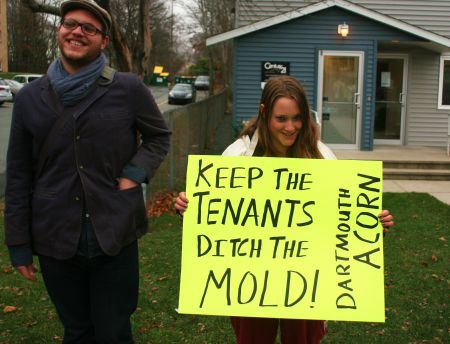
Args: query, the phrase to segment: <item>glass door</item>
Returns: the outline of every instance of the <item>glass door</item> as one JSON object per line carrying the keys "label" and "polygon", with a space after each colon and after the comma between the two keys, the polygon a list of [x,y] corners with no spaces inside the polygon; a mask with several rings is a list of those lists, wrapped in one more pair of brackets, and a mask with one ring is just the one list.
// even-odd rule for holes
{"label": "glass door", "polygon": [[321,121],[321,136],[323,141],[334,148],[342,148],[357,149],[359,146],[360,128],[363,70],[363,52],[321,51],[319,62],[318,103],[318,114]]}
{"label": "glass door", "polygon": [[407,57],[399,55],[379,55],[377,62],[376,97],[375,108],[374,137],[376,144],[402,144],[403,138],[403,126],[405,114],[406,80]]}

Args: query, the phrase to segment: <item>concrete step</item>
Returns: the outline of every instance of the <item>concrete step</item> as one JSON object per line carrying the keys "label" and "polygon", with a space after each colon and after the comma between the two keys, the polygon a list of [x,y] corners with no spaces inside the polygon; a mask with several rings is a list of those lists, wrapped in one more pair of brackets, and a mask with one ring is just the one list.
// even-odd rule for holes
{"label": "concrete step", "polygon": [[339,159],[373,160],[379,161],[383,161],[384,178],[392,180],[420,180],[450,181],[450,156],[447,155],[446,149],[433,147],[417,147],[378,145],[371,151],[334,150]]}
{"label": "concrete step", "polygon": [[387,180],[433,180],[450,181],[450,169],[438,169],[430,168],[432,169],[420,168],[389,168],[383,167],[383,178]]}
{"label": "concrete step", "polygon": [[450,161],[421,161],[399,160],[383,160],[383,168],[396,169],[416,169],[437,170],[450,170]]}

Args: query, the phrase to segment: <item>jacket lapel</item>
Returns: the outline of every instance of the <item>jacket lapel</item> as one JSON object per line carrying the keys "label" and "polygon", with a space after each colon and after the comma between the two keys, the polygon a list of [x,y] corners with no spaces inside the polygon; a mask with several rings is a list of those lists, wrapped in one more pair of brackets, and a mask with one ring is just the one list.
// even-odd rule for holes
{"label": "jacket lapel", "polygon": [[[92,91],[83,99],[82,99],[80,104],[76,105],[78,107],[72,116],[76,119],[88,109],[90,105],[94,103],[98,99],[104,95],[108,90],[108,85],[101,84],[100,86],[98,82],[97,83]],[[43,80],[43,84],[41,88],[41,98],[45,104],[47,104],[56,114],[60,114],[63,110],[63,106],[59,100],[56,94],[51,87],[48,77]]]}
{"label": "jacket lapel", "polygon": [[51,87],[48,76],[42,79],[41,93],[41,97],[42,101],[52,109],[57,115],[61,114],[62,109],[63,107],[56,94]]}
{"label": "jacket lapel", "polygon": [[76,119],[75,120],[88,109],[90,105],[94,103],[95,101],[101,97],[108,91],[108,87],[102,86],[100,86],[97,84],[93,92],[91,92],[82,100],[80,105],[77,110],[72,116]]}

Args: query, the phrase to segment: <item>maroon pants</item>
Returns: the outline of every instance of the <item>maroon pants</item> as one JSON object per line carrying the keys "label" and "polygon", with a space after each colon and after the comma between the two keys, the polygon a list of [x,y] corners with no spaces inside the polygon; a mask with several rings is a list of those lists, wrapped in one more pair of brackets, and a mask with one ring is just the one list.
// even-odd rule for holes
{"label": "maroon pants", "polygon": [[238,317],[230,317],[231,322],[235,333],[237,344],[274,344],[277,336],[278,328],[280,326],[281,334],[281,344],[318,344],[324,336],[326,332],[324,321],[314,320],[281,319],[263,318]]}

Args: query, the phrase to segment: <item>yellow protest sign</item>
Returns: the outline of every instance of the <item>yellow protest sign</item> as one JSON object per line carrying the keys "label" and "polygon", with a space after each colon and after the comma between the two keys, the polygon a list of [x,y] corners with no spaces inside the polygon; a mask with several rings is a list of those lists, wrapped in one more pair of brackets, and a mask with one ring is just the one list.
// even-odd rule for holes
{"label": "yellow protest sign", "polygon": [[384,281],[382,229],[378,216],[382,208],[382,163],[378,161],[364,161],[213,156],[189,156],[186,193],[190,203],[183,219],[182,261],[179,302],[179,313],[306,319],[315,319],[384,322]]}

